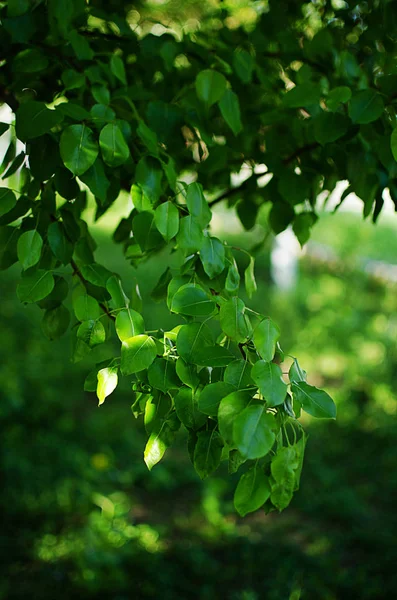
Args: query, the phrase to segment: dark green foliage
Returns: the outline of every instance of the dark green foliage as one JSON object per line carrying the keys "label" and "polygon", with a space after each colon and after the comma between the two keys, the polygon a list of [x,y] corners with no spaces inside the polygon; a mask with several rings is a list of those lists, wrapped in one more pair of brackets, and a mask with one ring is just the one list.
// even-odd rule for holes
{"label": "dark green foliage", "polygon": [[[248,463],[237,496],[241,514],[258,507],[261,498],[267,510],[286,508],[296,483],[296,445],[304,437],[297,417],[302,409],[315,417],[336,418],[336,409],[329,395],[292,374],[293,409],[287,393],[289,384],[274,359],[280,333],[277,325],[260,313],[253,313],[238,296],[240,275],[233,253],[239,251],[211,234],[212,205],[224,199],[235,205],[244,228],[253,228],[261,204],[269,204],[269,226],[276,235],[291,225],[301,245],[306,243],[317,220],[317,197],[320,191],[332,192],[338,180],[349,180],[350,187],[364,202],[364,215],[377,219],[383,206],[382,193],[397,184],[394,84],[386,78],[395,76],[392,56],[395,51],[393,3],[310,3],[272,1],[251,28],[230,28],[226,10],[216,13],[218,28],[205,23],[199,35],[158,35],[132,27],[125,3],[51,0],[44,2],[13,1],[1,7],[0,45],[2,50],[1,103],[7,103],[15,114],[15,123],[1,169],[7,184],[0,191],[0,266],[4,270],[19,260],[23,271],[16,293],[21,301],[44,308],[43,329],[50,340],[66,332],[70,319],[62,282],[68,286],[74,310],[72,362],[78,362],[118,335],[118,348],[108,346],[109,363],[97,370],[97,393],[100,404],[115,389],[121,375],[128,378],[135,394],[153,394],[153,406],[158,406],[163,393],[169,409],[159,415],[145,448],[145,461],[150,469],[159,462],[182,423],[190,432],[190,454],[197,473],[204,478],[236,449]],[[160,322],[149,332],[142,321],[139,289],[124,291],[117,275],[97,262],[85,212],[87,205],[86,187],[95,199],[95,218],[107,218],[121,194],[130,194],[134,208],[113,234],[133,268],[164,251],[176,258],[169,273],[153,293],[158,300],[167,296],[168,311],[179,316],[179,325],[167,332]],[[248,381],[250,398],[241,404],[239,375],[224,372],[242,356],[247,365],[240,377]],[[284,475],[269,482],[270,496],[264,483],[271,475],[270,456],[288,457]],[[251,298],[257,289],[252,256],[243,273],[247,295]],[[236,188],[230,188],[230,175],[249,165],[249,178]],[[265,164],[270,178],[265,188],[258,186],[257,164]],[[239,409],[218,417],[232,393]],[[18,196],[9,182],[22,165]],[[134,415],[146,414],[147,405],[135,398]],[[292,446],[285,432],[288,424],[298,441]],[[255,489],[244,499],[247,482]],[[26,146],[17,156],[17,140]],[[284,358],[279,345],[277,359]],[[216,387],[213,401],[208,395]]]}

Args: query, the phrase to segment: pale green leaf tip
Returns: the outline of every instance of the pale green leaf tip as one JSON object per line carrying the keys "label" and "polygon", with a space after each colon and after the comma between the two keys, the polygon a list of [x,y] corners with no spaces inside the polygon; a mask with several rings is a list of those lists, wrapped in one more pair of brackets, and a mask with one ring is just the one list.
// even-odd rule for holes
{"label": "pale green leaf tip", "polygon": [[144,457],[144,461],[149,471],[151,471],[154,465],[151,464],[150,461],[149,461],[145,458]]}

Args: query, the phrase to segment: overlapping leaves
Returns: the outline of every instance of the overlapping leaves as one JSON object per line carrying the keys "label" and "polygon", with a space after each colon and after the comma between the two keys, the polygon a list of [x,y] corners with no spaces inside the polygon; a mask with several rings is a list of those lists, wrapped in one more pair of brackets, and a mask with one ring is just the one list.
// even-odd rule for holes
{"label": "overlapping leaves", "polygon": [[[0,135],[9,136],[0,174],[8,182],[19,172],[19,194],[10,183],[0,189],[0,269],[6,269],[18,261],[23,269],[16,294],[25,305],[35,303],[43,312],[42,331],[51,341],[70,330],[73,338],[72,361],[91,360],[94,366],[85,383],[86,391],[96,391],[100,405],[113,393],[124,376],[133,387],[132,414],[143,415],[148,437],[143,459],[151,470],[161,459],[180,428],[188,430],[188,448],[194,468],[202,479],[212,473],[226,459],[231,473],[244,469],[235,493],[235,507],[242,516],[264,505],[266,510],[285,509],[298,485],[306,438],[297,419],[301,410],[316,418],[336,418],[335,406],[328,394],[310,384],[295,358],[286,378],[278,326],[269,317],[252,312],[238,295],[242,278],[249,298],[257,291],[253,255],[243,272],[232,249],[214,234],[211,205],[224,198],[237,207],[237,214],[246,230],[253,228],[261,204],[269,203],[269,228],[276,234],[291,226],[300,243],[305,245],[316,222],[316,198],[320,191],[332,192],[338,180],[349,179],[349,189],[363,199],[364,215],[380,215],[383,189],[388,188],[397,207],[397,142],[394,110],[395,74],[375,33],[365,24],[380,17],[376,5],[361,12],[359,35],[355,13],[334,7],[331,21],[344,27],[329,26],[329,18],[313,5],[313,23],[271,3],[252,32],[224,27],[214,35],[205,28],[195,39],[186,36],[175,42],[150,33],[141,40],[121,11],[74,2],[70,11],[64,11],[64,2],[51,1],[47,10],[46,3],[13,2],[1,9],[4,63],[1,101],[9,102],[15,113],[15,128],[0,123]],[[170,264],[151,294],[157,300],[164,300],[179,325],[171,331],[148,331],[142,315],[146,306],[136,285],[126,294],[119,277],[95,261],[96,244],[87,225],[88,219],[108,218],[108,211],[120,197],[128,208],[112,237],[133,267],[162,251],[169,252]],[[119,352],[103,361],[97,347],[117,341]],[[235,188],[229,187],[230,174],[249,168],[248,179]],[[255,169],[263,162],[271,175],[264,188]],[[394,17],[386,5],[382,23]],[[87,203],[87,189],[96,206]]]}

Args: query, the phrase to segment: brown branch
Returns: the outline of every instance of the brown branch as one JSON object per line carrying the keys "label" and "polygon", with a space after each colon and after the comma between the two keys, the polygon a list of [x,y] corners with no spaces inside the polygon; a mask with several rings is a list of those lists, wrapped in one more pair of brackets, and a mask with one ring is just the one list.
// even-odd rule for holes
{"label": "brown branch", "polygon": [[99,31],[83,30],[79,30],[79,34],[85,37],[93,39],[101,39],[106,41],[117,42],[124,42],[136,41],[136,37],[131,35],[132,36],[120,36],[116,34],[104,33]]}
{"label": "brown branch", "polygon": [[219,196],[213,200],[208,203],[210,207],[211,206],[233,195],[237,192],[242,190],[249,185],[252,179],[258,179],[263,176],[269,173],[269,171],[257,173],[252,174],[249,178],[244,181],[238,186],[234,188],[230,188],[224,192]]}
{"label": "brown branch", "polygon": [[318,141],[313,143],[309,144],[308,144],[294,151],[291,155],[284,159],[283,160],[283,165],[287,165],[302,154],[309,151],[316,149],[319,145]]}
{"label": "brown branch", "polygon": [[261,52],[259,56],[272,59],[284,59],[290,63],[296,61],[306,64],[325,74],[329,73],[328,72],[325,66],[303,56],[295,56],[287,54],[283,54],[282,52]]}
{"label": "brown branch", "polygon": [[[248,187],[252,180],[253,179],[258,179],[263,176],[267,174],[271,174],[271,171],[264,171],[266,172],[254,173],[240,185],[233,188],[228,189],[213,200],[208,203],[211,207],[225,199],[239,192]],[[320,145],[316,142],[314,143],[308,144],[296,150],[282,161],[284,165],[288,165],[292,162],[302,154],[309,151],[313,150]]]}

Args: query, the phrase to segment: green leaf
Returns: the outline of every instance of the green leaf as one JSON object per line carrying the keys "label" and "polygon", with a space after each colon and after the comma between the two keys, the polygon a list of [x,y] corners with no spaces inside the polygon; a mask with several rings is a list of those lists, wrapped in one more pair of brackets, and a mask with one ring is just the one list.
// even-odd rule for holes
{"label": "green leaf", "polygon": [[107,193],[110,186],[110,182],[107,177],[105,173],[103,163],[101,159],[97,158],[93,165],[82,175],[79,177],[83,183],[85,183],[93,195],[101,200],[102,203],[106,203],[107,197]]}
{"label": "green leaf", "polygon": [[46,310],[50,310],[54,308],[59,307],[66,298],[69,291],[69,287],[65,279],[55,274],[54,278],[55,284],[53,289],[51,293],[45,298],[37,303],[39,307]]}
{"label": "green leaf", "polygon": [[217,345],[211,347],[200,346],[196,349],[192,358],[193,362],[201,366],[214,367],[222,367],[226,366],[235,359],[235,355],[229,350],[223,346]]}
{"label": "green leaf", "polygon": [[38,270],[32,272],[28,271],[23,273],[22,278],[17,287],[17,295],[20,301],[24,303],[32,303],[37,302],[49,295],[54,287],[54,279],[51,272],[43,270]]}
{"label": "green leaf", "polygon": [[168,285],[167,290],[167,305],[169,309],[171,309],[173,297],[182,286],[190,282],[190,278],[187,276],[180,276],[176,277],[172,277]]}
{"label": "green leaf", "polygon": [[301,382],[306,382],[306,371],[303,370],[300,366],[296,358],[294,358],[294,360],[289,370],[289,379],[291,383],[294,382],[296,383]]}
{"label": "green leaf", "polygon": [[251,365],[248,361],[241,359],[237,359],[228,365],[224,373],[224,379],[225,383],[229,383],[238,389],[244,389],[253,385],[251,374]]}
{"label": "green leaf", "polygon": [[294,490],[295,480],[295,476],[292,471],[288,471],[282,483],[278,483],[272,484],[271,495],[270,499],[273,505],[280,511],[284,510],[290,503],[292,499]]}
{"label": "green leaf", "polygon": [[207,69],[202,71],[197,75],[195,84],[196,86],[196,91],[199,98],[205,105],[207,109],[221,99],[226,89],[227,82],[224,76],[220,73],[214,70]]}
{"label": "green leaf", "polygon": [[200,382],[199,378],[197,374],[197,370],[195,366],[191,364],[186,363],[180,356],[176,362],[176,372],[180,380],[187,386],[195,390]]}
{"label": "green leaf", "polygon": [[9,129],[10,125],[7,123],[0,122],[0,136],[1,136]]}
{"label": "green leaf", "polygon": [[18,258],[24,270],[25,270],[33,266],[39,262],[43,245],[43,241],[41,235],[35,230],[31,230],[25,232],[19,237],[17,247]]}
{"label": "green leaf", "polygon": [[18,17],[29,11],[30,6],[30,0],[9,0],[7,4],[7,17]]}
{"label": "green leaf", "polygon": [[156,133],[147,126],[144,121],[140,120],[139,125],[136,131],[138,135],[147,148],[150,153],[154,155],[158,155],[158,141]]}
{"label": "green leaf", "polygon": [[73,306],[75,315],[78,320],[82,322],[85,321],[94,320],[98,319],[101,314],[101,311],[98,302],[93,298],[87,294],[83,293],[85,294],[80,295],[73,300]]}
{"label": "green leaf", "polygon": [[161,194],[162,188],[163,171],[159,162],[154,158],[149,156],[141,158],[137,165],[135,174],[136,182],[140,185],[144,192],[148,197],[151,203],[157,202]]}
{"label": "green leaf", "polygon": [[382,97],[379,93],[374,90],[369,89],[363,90],[354,95],[350,101],[349,106],[349,115],[354,124],[365,124],[370,123],[378,119],[382,114],[384,110],[384,105]]}
{"label": "green leaf", "polygon": [[233,428],[233,436],[235,444],[242,455],[248,459],[254,459],[263,457],[269,452],[273,445],[275,440],[275,436],[274,432],[275,426],[275,420],[273,415],[266,412],[264,404],[255,404],[247,407],[238,415],[234,421]]}
{"label": "green leaf", "polygon": [[233,474],[237,472],[240,466],[245,463],[247,459],[241,455],[241,454],[238,450],[234,449],[229,451],[229,455],[228,468],[228,472],[229,474]]}
{"label": "green leaf", "polygon": [[148,369],[148,377],[149,383],[152,387],[165,393],[172,389],[178,389],[181,384],[176,374],[175,362],[171,360],[167,360],[163,358],[156,358]]}
{"label": "green leaf", "polygon": [[25,161],[26,157],[25,153],[23,151],[19,154],[18,154],[2,177],[2,181],[10,177],[15,173],[18,171]]}
{"label": "green leaf", "polygon": [[113,304],[113,308],[117,309],[122,308],[126,308],[129,304],[129,300],[123,289],[121,282],[120,277],[116,275],[112,275],[107,279],[106,284],[106,288],[110,295]]}
{"label": "green leaf", "polygon": [[306,244],[310,237],[312,227],[317,220],[317,216],[312,212],[304,212],[295,216],[293,224],[293,230],[299,242],[302,247]]}
{"label": "green leaf", "polygon": [[278,448],[277,453],[272,457],[271,466],[271,472],[273,479],[277,482],[282,482],[288,472],[294,472],[296,465],[296,455],[294,447],[282,447]]}
{"label": "green leaf", "polygon": [[36,73],[42,71],[46,69],[49,63],[47,58],[45,54],[39,50],[34,48],[29,48],[24,50],[23,50],[16,55],[13,61],[13,69],[18,72],[23,73]]}
{"label": "green leaf", "polygon": [[164,244],[162,237],[155,225],[154,214],[150,212],[141,212],[135,216],[132,221],[132,229],[134,237],[138,243],[143,253],[144,252],[159,247],[159,245]]}
{"label": "green leaf", "polygon": [[82,121],[86,119],[90,119],[91,115],[88,111],[79,104],[71,102],[64,102],[66,103],[59,104],[56,109],[59,112],[63,115],[68,117],[73,120],[78,121]]}
{"label": "green leaf", "polygon": [[239,289],[240,281],[240,276],[238,268],[234,257],[231,261],[229,266],[225,283],[225,289],[228,293],[233,294],[237,294]]}
{"label": "green leaf", "polygon": [[146,445],[144,453],[144,460],[149,470],[151,470],[162,458],[165,452],[174,440],[177,429],[178,430],[180,423],[175,413],[172,413],[167,420],[162,423],[159,429],[152,432]]}
{"label": "green leaf", "polygon": [[[390,146],[391,144],[391,150],[395,161],[397,161],[397,128],[395,129],[394,129],[391,135]],[[1,198],[0,200],[0,214],[1,212]],[[1,189],[0,191],[1,193]]]}
{"label": "green leaf", "polygon": [[253,335],[253,341],[258,352],[262,359],[268,362],[272,361],[274,357],[277,342],[280,336],[280,331],[278,326],[269,318],[265,318],[254,328]]}
{"label": "green leaf", "polygon": [[295,216],[294,208],[286,202],[280,202],[282,201],[274,203],[269,213],[269,223],[274,233],[278,234],[285,230],[290,224],[293,220]]}
{"label": "green leaf", "polygon": [[61,78],[66,90],[78,89],[85,86],[85,78],[84,74],[77,71],[73,69],[66,69],[62,74]]}
{"label": "green leaf", "polygon": [[7,188],[0,188],[0,217],[1,217],[11,211],[15,207],[16,203],[16,199],[15,195],[12,191]]}
{"label": "green leaf", "polygon": [[299,108],[308,106],[319,103],[321,91],[319,85],[314,83],[303,83],[297,85],[286,93],[283,99],[284,106],[290,108]]}
{"label": "green leaf", "polygon": [[350,88],[346,86],[339,86],[330,91],[326,100],[326,103],[329,110],[333,112],[339,108],[340,104],[348,102],[352,96]]}
{"label": "green leaf", "polygon": [[129,308],[121,309],[117,314],[115,324],[117,334],[119,338],[122,342],[130,338],[144,333],[145,329],[144,321],[142,316],[137,312]]}
{"label": "green leaf", "polygon": [[47,236],[48,242],[52,252],[57,259],[63,264],[68,264],[72,258],[73,250],[73,246],[66,236],[63,228],[61,224],[56,221],[49,226]]}
{"label": "green leaf", "polygon": [[156,301],[160,301],[167,297],[167,291],[169,283],[172,279],[172,275],[169,266],[160,277],[157,283],[151,292],[150,297]]}
{"label": "green leaf", "polygon": [[293,447],[295,450],[295,484],[294,491],[298,490],[300,485],[300,480],[304,457],[306,444],[308,437],[303,431],[302,433],[302,437]]}
{"label": "green leaf", "polygon": [[195,182],[188,185],[186,196],[186,203],[190,214],[200,226],[203,229],[210,223],[212,214],[207,202],[205,199],[201,185]]}
{"label": "green leaf", "polygon": [[138,212],[146,212],[152,210],[152,203],[146,194],[140,186],[141,185],[133,184],[131,188],[131,194],[132,202],[134,206]]}
{"label": "green leaf", "polygon": [[95,263],[84,265],[81,268],[81,272],[85,280],[96,286],[106,288],[107,280],[114,274],[110,271],[101,265]]}
{"label": "green leaf", "polygon": [[179,223],[179,232],[177,236],[177,242],[179,247],[189,253],[199,251],[203,245],[205,238],[201,228],[192,216],[182,217]]}
{"label": "green leaf", "polygon": [[156,345],[153,339],[146,335],[138,335],[127,339],[122,342],[121,357],[121,371],[123,375],[128,375],[147,369],[152,363],[157,356]]}
{"label": "green leaf", "polygon": [[192,388],[182,387],[178,393],[174,398],[175,407],[178,417],[186,428],[196,430],[204,426],[207,420],[207,416],[198,410],[198,396]]}
{"label": "green leaf", "polygon": [[104,162],[111,167],[116,167],[125,163],[128,159],[130,155],[130,152],[121,130],[117,124],[113,123],[109,123],[104,126],[100,133],[99,140],[99,144]]}
{"label": "green leaf", "polygon": [[92,130],[83,124],[77,124],[67,127],[63,132],[60,141],[60,151],[62,160],[66,167],[75,175],[79,176],[85,173],[96,161],[98,154],[98,144],[94,138]]}
{"label": "green leaf", "polygon": [[110,62],[110,67],[113,74],[122,84],[127,85],[126,73],[123,61],[120,56],[116,55],[117,54],[112,54]]}
{"label": "green leaf", "polygon": [[100,129],[104,127],[104,126],[108,124],[112,124],[116,117],[115,113],[109,106],[101,104],[96,104],[91,107],[90,114],[93,120],[93,126]]}
{"label": "green leaf", "polygon": [[211,280],[212,279],[221,273],[225,267],[225,248],[221,241],[217,238],[208,236],[209,237],[204,237],[200,251],[200,258],[205,272]]}
{"label": "green leaf", "polygon": [[149,434],[160,429],[163,422],[169,415],[172,409],[172,402],[169,395],[155,393],[153,396],[149,397],[145,405],[144,417],[144,421],[146,432]]}
{"label": "green leaf", "polygon": [[267,501],[270,496],[271,491],[269,481],[260,467],[256,464],[248,471],[241,476],[234,495],[234,505],[238,513],[243,517],[248,513],[256,511]]}
{"label": "green leaf", "polygon": [[197,442],[194,451],[194,467],[200,478],[204,479],[213,473],[218,467],[220,463],[223,445],[224,445],[221,437],[215,429],[211,431],[200,431],[197,435]]}
{"label": "green leaf", "polygon": [[263,396],[269,407],[274,407],[283,403],[287,392],[287,386],[282,377],[282,372],[280,367],[274,363],[261,360],[255,363],[251,371],[252,378]]}
{"label": "green leaf", "polygon": [[314,136],[317,142],[322,145],[334,142],[343,136],[347,132],[349,125],[349,120],[343,115],[339,113],[327,112],[323,112],[315,119],[313,128]]}
{"label": "green leaf", "polygon": [[218,424],[220,432],[225,441],[231,448],[235,447],[233,426],[235,420],[243,411],[247,406],[251,398],[251,393],[241,392],[234,392],[223,398],[219,404],[218,413]]}
{"label": "green leaf", "polygon": [[249,335],[251,330],[249,320],[245,313],[245,305],[243,301],[236,297],[234,297],[223,304],[222,305],[220,311],[220,322],[222,330],[227,336],[237,343],[245,342]]}
{"label": "green leaf", "polygon": [[11,224],[20,218],[26,215],[32,206],[31,202],[28,198],[24,196],[20,196],[15,206],[8,212],[4,215],[0,217],[0,226]]}
{"label": "green leaf", "polygon": [[154,215],[154,219],[156,227],[167,242],[168,242],[177,235],[179,228],[179,213],[177,208],[172,202],[168,201],[159,205],[156,209]]}
{"label": "green leaf", "polygon": [[197,350],[203,347],[208,347],[213,345],[213,336],[211,331],[205,323],[190,323],[190,324],[182,326],[178,332],[176,344],[178,353],[187,363],[195,363]]}
{"label": "green leaf", "polygon": [[244,274],[245,282],[245,286],[248,297],[251,299],[253,295],[257,290],[257,286],[255,278],[254,271],[255,259],[251,255],[249,264],[245,270]]}
{"label": "green leaf", "polygon": [[[68,200],[74,200],[80,194],[80,189],[75,178],[71,174],[66,168],[62,167],[58,167],[55,172],[54,181],[55,190],[59,193],[59,195]],[[53,191],[48,190],[48,194]]]}
{"label": "green leaf", "polygon": [[217,416],[219,405],[222,399],[230,394],[233,390],[233,386],[223,382],[217,382],[205,386],[200,395],[198,403],[199,410],[206,415]]}
{"label": "green leaf", "polygon": [[178,290],[172,298],[171,307],[171,311],[180,314],[195,316],[206,316],[212,314],[216,308],[216,304],[212,299],[200,286],[193,284],[186,284],[181,287]]}
{"label": "green leaf", "polygon": [[276,455],[272,457],[271,468],[271,473],[273,478],[271,500],[274,506],[280,511],[287,507],[292,499],[293,493],[299,486],[299,481],[303,460],[305,437],[302,437],[296,445],[288,447],[279,447]]}
{"label": "green leaf", "polygon": [[41,181],[47,181],[54,174],[56,169],[61,163],[59,149],[59,144],[55,141],[51,135],[45,135],[31,141],[30,140],[29,164],[31,172],[35,178]]}
{"label": "green leaf", "polygon": [[294,398],[302,407],[307,413],[316,418],[327,418],[336,419],[336,407],[333,400],[326,392],[308,384],[304,381],[292,383],[292,390]]}
{"label": "green leaf", "polygon": [[57,339],[63,335],[69,327],[70,319],[70,311],[62,304],[59,306],[45,311],[42,322],[42,329],[44,334],[49,340],[53,340]]}
{"label": "green leaf", "polygon": [[105,329],[101,321],[97,320],[90,320],[82,322],[77,331],[77,337],[85,342],[88,346],[93,347],[100,344],[104,343],[106,339],[106,334]]}
{"label": "green leaf", "polygon": [[254,59],[248,51],[244,50],[236,50],[233,55],[233,66],[236,73],[242,82],[246,84],[250,82],[252,78],[252,74],[254,67]]}
{"label": "green leaf", "polygon": [[107,367],[100,370],[97,375],[97,386],[96,393],[99,401],[98,406],[104,403],[105,399],[114,391],[117,386],[118,382],[118,371],[117,367]]}
{"label": "green leaf", "polygon": [[241,131],[243,127],[241,121],[239,100],[237,95],[231,90],[227,89],[218,104],[221,112],[222,116],[236,137]]}
{"label": "green leaf", "polygon": [[16,135],[20,140],[25,141],[38,137],[48,132],[63,120],[63,115],[58,111],[48,109],[43,102],[29,101],[21,104],[16,113]]}

